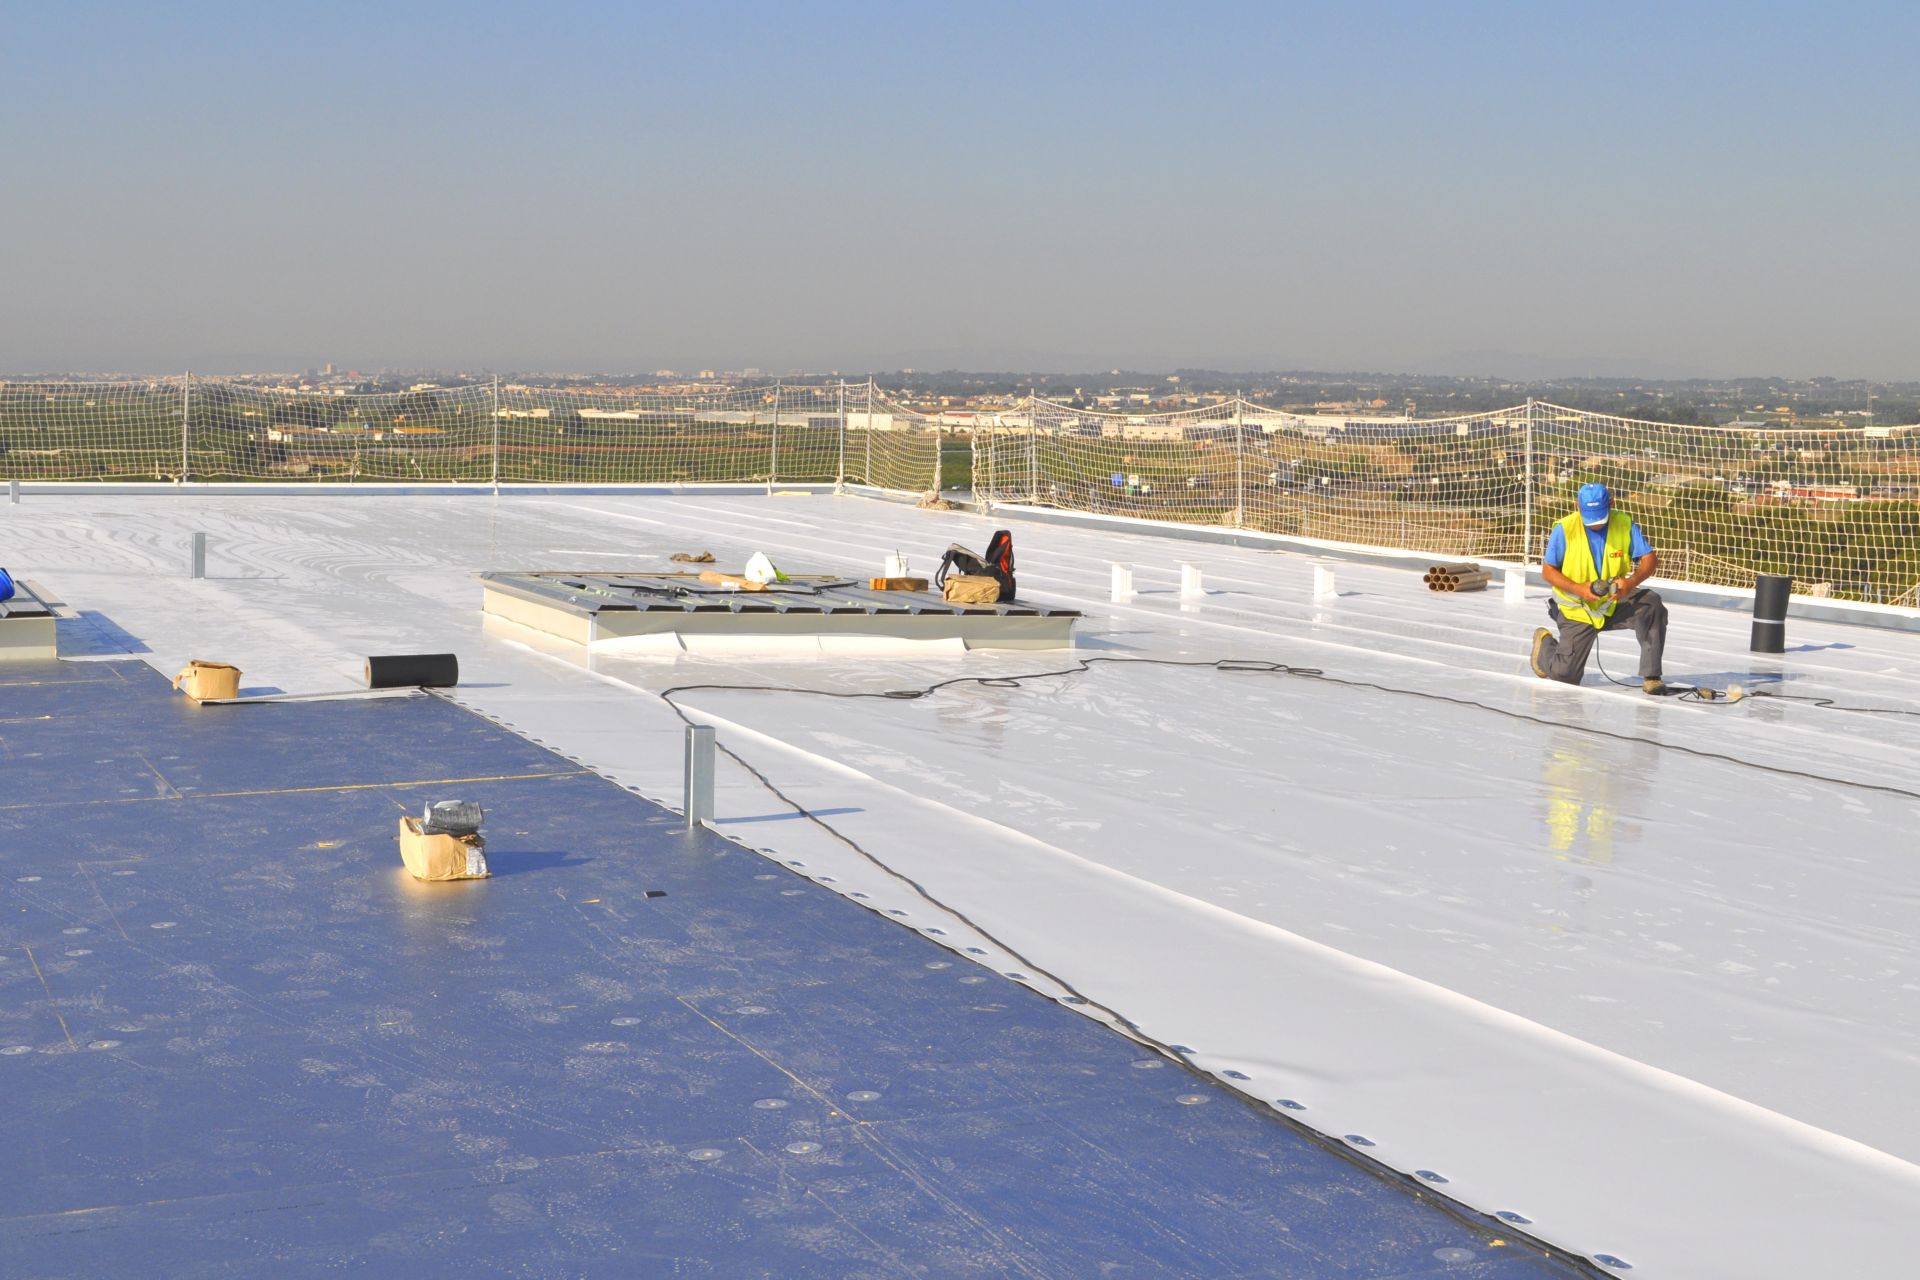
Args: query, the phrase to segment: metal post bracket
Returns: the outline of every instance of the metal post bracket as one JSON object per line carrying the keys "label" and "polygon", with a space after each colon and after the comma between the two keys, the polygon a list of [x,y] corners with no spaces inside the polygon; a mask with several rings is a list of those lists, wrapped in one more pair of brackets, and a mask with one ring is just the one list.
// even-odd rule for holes
{"label": "metal post bracket", "polygon": [[711,725],[689,725],[686,732],[685,749],[684,809],[687,829],[691,831],[711,822],[714,816],[715,759],[716,755],[715,732]]}

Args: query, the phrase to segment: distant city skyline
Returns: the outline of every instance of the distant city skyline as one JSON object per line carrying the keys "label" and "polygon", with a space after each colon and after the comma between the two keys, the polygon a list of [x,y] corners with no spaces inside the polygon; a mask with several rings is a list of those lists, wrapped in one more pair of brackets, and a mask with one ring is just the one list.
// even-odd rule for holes
{"label": "distant city skyline", "polygon": [[324,12],[191,2],[164,10],[33,7],[14,15],[0,65],[10,196],[1,215],[0,370],[238,371],[283,368],[702,369],[1314,369],[1541,378],[1588,375],[1920,378],[1907,312],[1920,280],[1920,176],[1906,163],[1920,96],[1904,64],[1920,21],[1908,7],[1867,5],[1785,12],[1706,3],[1554,10],[1515,4],[1056,6],[713,5],[334,5]]}
{"label": "distant city skyline", "polygon": [[1238,369],[1217,363],[1108,366],[1097,360],[1055,364],[1014,362],[963,364],[944,357],[963,353],[937,353],[914,363],[838,361],[826,366],[759,367],[695,362],[668,369],[637,360],[629,367],[591,367],[576,361],[547,367],[521,366],[498,368],[477,362],[427,363],[398,361],[317,363],[305,358],[235,363],[209,359],[178,367],[93,365],[0,367],[0,379],[97,377],[104,380],[170,378],[188,374],[211,378],[270,376],[348,379],[419,373],[473,378],[522,375],[645,382],[652,379],[754,381],[780,378],[864,380],[870,376],[940,373],[974,376],[1037,377],[1163,376],[1198,371],[1231,377],[1296,376],[1323,378],[1458,379],[1491,383],[1536,384],[1589,380],[1662,384],[1780,380],[1797,383],[1830,380],[1879,386],[1920,385],[1920,377],[1842,376],[1820,371],[1789,375],[1776,370],[1724,371],[1662,367],[1630,361],[1555,359],[1503,353],[1468,353],[1407,366],[1379,364],[1316,368],[1304,366]]}

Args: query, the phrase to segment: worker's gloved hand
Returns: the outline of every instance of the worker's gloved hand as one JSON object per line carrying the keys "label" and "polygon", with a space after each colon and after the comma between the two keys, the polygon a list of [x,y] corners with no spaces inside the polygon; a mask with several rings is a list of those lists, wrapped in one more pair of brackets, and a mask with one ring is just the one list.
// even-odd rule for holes
{"label": "worker's gloved hand", "polygon": [[1611,579],[1600,579],[1591,584],[1590,590],[1595,599],[1604,599],[1612,594],[1617,584]]}

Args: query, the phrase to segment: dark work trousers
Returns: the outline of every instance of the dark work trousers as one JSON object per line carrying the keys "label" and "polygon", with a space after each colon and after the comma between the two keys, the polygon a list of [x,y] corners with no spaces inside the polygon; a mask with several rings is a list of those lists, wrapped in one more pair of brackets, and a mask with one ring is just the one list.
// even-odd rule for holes
{"label": "dark work trousers", "polygon": [[1657,593],[1642,588],[1620,602],[1602,628],[1562,616],[1557,600],[1549,600],[1548,611],[1559,627],[1559,638],[1545,642],[1540,663],[1548,678],[1571,684],[1578,684],[1601,629],[1611,633],[1630,628],[1640,644],[1639,678],[1660,678],[1669,611]]}

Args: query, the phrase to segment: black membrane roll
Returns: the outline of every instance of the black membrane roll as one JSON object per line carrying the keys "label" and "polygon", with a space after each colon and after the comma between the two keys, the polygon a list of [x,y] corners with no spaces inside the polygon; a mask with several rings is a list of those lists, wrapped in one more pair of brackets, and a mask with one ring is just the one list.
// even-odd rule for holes
{"label": "black membrane roll", "polygon": [[450,687],[458,684],[458,666],[456,654],[426,654],[371,656],[366,659],[366,682],[368,688],[377,689],[407,687]]}

